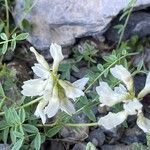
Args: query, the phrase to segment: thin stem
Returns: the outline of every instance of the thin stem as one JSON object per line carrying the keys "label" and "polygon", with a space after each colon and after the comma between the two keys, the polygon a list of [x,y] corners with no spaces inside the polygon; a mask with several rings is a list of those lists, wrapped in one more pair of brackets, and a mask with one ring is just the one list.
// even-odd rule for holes
{"label": "thin stem", "polygon": [[5,0],[5,4],[6,12],[6,34],[8,38],[9,36],[9,11],[8,2],[9,1]]}
{"label": "thin stem", "polygon": [[0,45],[8,42],[10,42],[14,39],[9,39],[11,40],[8,40],[0,42]]}
{"label": "thin stem", "polygon": [[132,11],[134,7],[134,5],[136,1],[137,0],[133,0],[133,4],[130,9],[127,17],[124,24],[123,29],[119,38],[119,41],[117,45],[117,50],[120,46],[121,42],[123,38],[124,33],[128,22]]}
{"label": "thin stem", "polygon": [[[65,126],[73,127],[77,127],[90,126],[98,126],[98,123],[96,122],[92,123],[80,123],[76,124],[75,122],[75,124],[71,123],[67,123],[63,125]],[[44,124],[46,125],[40,124],[35,125],[38,127],[53,127],[53,126],[57,124],[55,123],[51,123],[53,124]]]}
{"label": "thin stem", "polygon": [[[16,110],[22,107],[24,108],[34,104],[35,103],[39,102],[40,101],[42,97],[40,97],[36,99],[31,101],[31,102],[25,104],[16,108]],[[4,112],[2,112],[1,111],[0,116],[2,116],[6,113]]]}
{"label": "thin stem", "polygon": [[90,126],[98,126],[98,125],[97,121],[95,124],[95,122],[93,123],[80,123],[78,124],[66,123],[65,126],[73,127],[77,127]]}
{"label": "thin stem", "polygon": [[106,71],[107,70],[109,69],[119,61],[124,58],[128,56],[130,56],[138,54],[139,53],[131,53],[126,55],[125,55],[121,57],[115,61],[110,65],[96,77],[94,81],[86,88],[84,92],[87,92],[96,81],[103,75]]}
{"label": "thin stem", "polygon": [[18,27],[19,25],[20,27],[20,25],[27,15],[32,9],[36,4],[38,1],[39,0],[35,1],[31,7],[27,10],[25,14],[19,22],[18,24],[13,30],[10,35],[11,35],[15,32]]}

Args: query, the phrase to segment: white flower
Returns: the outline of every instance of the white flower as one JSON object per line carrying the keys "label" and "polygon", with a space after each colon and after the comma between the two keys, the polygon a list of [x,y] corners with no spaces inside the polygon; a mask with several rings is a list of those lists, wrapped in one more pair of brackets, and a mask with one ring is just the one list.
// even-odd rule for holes
{"label": "white flower", "polygon": [[123,106],[124,110],[129,114],[127,115],[135,115],[142,111],[142,109],[143,105],[136,99],[132,99],[134,100],[130,100],[127,104],[126,102]]}
{"label": "white flower", "polygon": [[59,80],[59,84],[64,88],[65,93],[67,97],[73,99],[74,101],[77,97],[84,96],[84,92],[82,91],[84,88],[84,87],[88,81],[88,78],[84,78],[80,79],[71,84],[71,83],[67,81]]}
{"label": "white flower", "polygon": [[122,81],[126,86],[129,91],[132,91],[133,89],[133,80],[131,75],[129,71],[121,65],[116,65],[116,66],[110,69],[111,74],[116,78]]}
{"label": "white flower", "polygon": [[138,116],[137,123],[138,126],[146,133],[150,133],[150,119],[145,118],[141,112]]}
{"label": "white flower", "polygon": [[108,130],[110,130],[114,128],[122,123],[126,120],[128,114],[124,111],[120,111],[122,112],[114,113],[110,112],[105,116],[100,118],[98,122],[98,124],[103,126],[104,127]]}
{"label": "white flower", "polygon": [[128,95],[128,94],[125,87],[122,85],[121,84],[117,87],[115,87],[114,91],[112,90],[106,82],[100,82],[100,86],[96,87],[96,90],[98,94],[100,97],[100,102],[102,103],[102,107],[104,105],[108,106],[112,106],[122,101],[126,100],[126,99]]}
{"label": "white flower", "polygon": [[74,82],[75,83],[71,83],[67,81],[60,80],[57,74],[58,68],[60,63],[63,59],[64,57],[62,53],[61,46],[60,46],[56,44],[52,44],[50,48],[50,52],[54,60],[52,69],[51,69],[46,61],[43,56],[38,53],[33,47],[29,49],[35,54],[35,55],[38,62],[37,64],[36,62],[32,68],[33,72],[39,77],[39,79],[35,79],[29,80],[24,82],[21,93],[26,96],[42,96],[41,99],[42,99],[39,103],[34,114],[42,119],[42,120],[43,125],[46,121],[46,117],[50,118],[54,116],[58,111],[60,109],[71,115],[76,112],[73,104],[70,100],[70,98],[74,100],[79,97],[84,95],[83,91],[84,87],[88,81],[88,78],[83,78]]}
{"label": "white flower", "polygon": [[124,109],[123,111],[116,113],[111,113],[111,112],[107,115],[99,119],[99,120],[98,124],[104,126],[106,129],[111,130],[111,129],[117,127],[115,126],[119,125],[125,121],[128,115],[135,115],[141,113],[142,109],[142,105],[137,99],[133,99],[135,100],[132,100],[128,102],[123,105]]}
{"label": "white flower", "polygon": [[146,80],[145,86],[141,92],[139,93],[138,98],[141,98],[145,96],[149,93],[150,93],[150,73],[149,73]]}
{"label": "white flower", "polygon": [[[145,96],[146,94],[150,93],[150,72],[147,77],[146,82],[144,89],[140,92],[137,98],[135,97],[135,93],[133,89],[133,80],[130,73],[122,66],[120,65],[116,65],[115,67],[110,69],[111,72],[113,76],[124,82],[124,83],[126,86],[126,88],[122,85],[119,85],[119,87],[115,87],[113,91],[106,82],[100,82],[100,86],[96,88],[96,90],[100,97],[100,101],[102,104],[103,105],[112,106],[120,102],[123,102],[123,108],[125,109],[120,112],[116,113],[109,113],[105,116],[99,119],[98,124],[103,126],[107,129],[109,130],[113,128],[122,123],[126,119],[128,115],[137,115],[137,125],[145,132],[150,132],[150,120],[144,117],[142,110],[143,105],[139,102],[139,98],[141,98]],[[128,91],[126,90],[127,87]]]}
{"label": "white flower", "polygon": [[54,60],[53,65],[53,72],[57,72],[58,68],[58,67],[60,63],[64,58],[63,53],[62,55],[62,50],[61,46],[56,44],[57,43],[52,43],[50,49],[50,51],[51,55]]}

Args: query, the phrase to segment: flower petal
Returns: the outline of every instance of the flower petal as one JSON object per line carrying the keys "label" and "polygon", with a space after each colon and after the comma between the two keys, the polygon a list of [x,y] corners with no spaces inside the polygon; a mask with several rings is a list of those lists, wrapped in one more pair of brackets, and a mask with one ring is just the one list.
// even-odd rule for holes
{"label": "flower petal", "polygon": [[67,97],[73,99],[74,100],[79,97],[82,96],[84,96],[84,92],[83,91],[79,89],[74,86],[73,87],[73,83],[72,85],[71,83],[67,81],[59,80],[59,85],[60,83],[61,87],[63,87],[64,90]]}
{"label": "flower petal", "polygon": [[133,91],[133,81],[132,77],[130,73],[126,68],[121,65],[116,65],[115,67],[110,69],[111,74],[116,78],[122,81],[122,83],[123,81],[129,91]]}
{"label": "flower petal", "polygon": [[75,109],[73,104],[70,100],[66,99],[65,99],[63,100],[62,100],[60,108],[61,108],[61,110],[66,112],[67,114],[71,115],[75,113]]}
{"label": "flower petal", "polygon": [[138,115],[137,121],[137,125],[146,133],[150,133],[150,119],[145,118],[142,113]]}
{"label": "flower petal", "polygon": [[43,94],[45,86],[46,86],[46,81],[44,81],[40,79],[35,79],[31,80],[25,81],[23,86],[22,87],[23,90],[21,92],[23,95],[28,96],[39,96],[37,95],[41,96]]}
{"label": "flower petal", "polygon": [[141,98],[145,96],[149,93],[150,93],[150,72],[147,76],[145,87],[143,89],[138,95],[138,98]]}
{"label": "flower petal", "polygon": [[46,95],[47,97],[43,99],[45,99],[49,100],[49,102],[47,106],[45,108],[44,112],[48,117],[49,118],[53,117],[54,116],[55,116],[59,109],[60,105],[60,100],[58,96],[58,90],[56,86],[55,86],[53,90],[52,96],[50,92],[50,95],[48,92]]}
{"label": "flower petal", "polygon": [[37,52],[33,47],[30,47],[30,51],[34,53],[38,62],[46,69],[49,70],[50,69],[48,64],[44,57]]}
{"label": "flower petal", "polygon": [[100,97],[100,102],[104,105],[108,106],[112,106],[124,100],[125,100],[126,96],[127,95],[120,93],[122,94],[119,94],[113,91],[106,82],[100,82],[100,86],[96,87],[96,90]]}
{"label": "flower petal", "polygon": [[105,116],[99,119],[98,124],[103,126],[104,127],[108,130],[110,130],[114,128],[118,125],[124,122],[127,117],[127,113],[124,111],[120,111],[122,112],[114,113],[110,112]]}
{"label": "flower petal", "polygon": [[41,118],[43,124],[45,124],[46,120],[46,116],[44,112],[44,109],[48,102],[44,101],[46,100],[41,100],[37,106],[36,110],[35,111],[34,115]]}
{"label": "flower petal", "polygon": [[45,69],[41,64],[37,63],[36,62],[32,68],[33,72],[39,77],[43,79],[47,79],[49,76],[50,72]]}
{"label": "flower petal", "polygon": [[87,83],[89,79],[90,78],[83,78],[81,79],[80,79],[76,81],[73,83],[72,83],[75,87],[80,89],[83,90],[84,90],[85,86]]}
{"label": "flower petal", "polygon": [[114,92],[118,93],[119,94],[127,94],[127,90],[122,84],[118,84],[120,85],[114,88]]}
{"label": "flower petal", "polygon": [[58,68],[58,67],[60,63],[64,58],[63,53],[62,55],[62,50],[61,46],[56,44],[57,43],[52,43],[50,47],[50,51],[51,55],[54,60],[53,65],[53,72],[57,72]]}
{"label": "flower petal", "polygon": [[130,115],[134,115],[138,114],[138,111],[139,113],[142,109],[143,105],[136,99],[134,99],[134,100],[124,104],[123,106],[125,111]]}

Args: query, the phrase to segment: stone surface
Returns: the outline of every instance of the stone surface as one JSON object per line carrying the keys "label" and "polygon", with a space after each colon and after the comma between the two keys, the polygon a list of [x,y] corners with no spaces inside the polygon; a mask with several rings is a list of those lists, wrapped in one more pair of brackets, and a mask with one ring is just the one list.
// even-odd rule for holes
{"label": "stone surface", "polygon": [[[123,40],[127,40],[128,39],[133,35],[139,35],[137,36],[141,38],[149,35],[150,35],[150,29],[149,31],[150,25],[150,13],[142,12],[134,12],[130,17],[126,28],[124,33]],[[113,42],[117,42],[119,39],[120,35],[118,33],[118,29],[115,29],[114,26],[120,24],[124,24],[125,19],[120,22],[119,19],[119,17],[116,18],[118,19],[116,19],[112,22],[112,26],[108,30],[105,35],[107,40],[109,40]]]}
{"label": "stone surface", "polygon": [[96,129],[91,132],[90,131],[89,137],[90,141],[96,146],[100,147],[102,144],[103,146],[103,144],[105,140],[105,134],[104,134],[102,129],[101,128],[97,128],[99,129]]}
{"label": "stone surface", "polygon": [[120,145],[103,145],[101,148],[101,150],[132,150],[128,147],[130,146]]}
{"label": "stone surface", "polygon": [[144,132],[136,125],[132,128],[127,128],[125,132],[124,133],[126,134],[122,135],[121,142],[129,145],[130,144],[135,143],[139,143],[146,144],[146,136]]}
{"label": "stone surface", "polygon": [[[63,138],[69,140],[77,140],[82,141],[88,137],[89,129],[89,127],[82,126],[84,127],[79,127],[75,128],[71,127],[64,127],[62,128],[60,133]],[[73,119],[75,123],[86,123],[87,121],[87,116],[86,118],[85,114],[81,113],[83,114],[77,115],[79,116],[74,116]]]}
{"label": "stone surface", "polygon": [[66,149],[63,143],[64,142],[55,141],[51,140],[53,141],[46,141],[42,144],[41,149],[42,150],[65,150]]}
{"label": "stone surface", "polygon": [[0,144],[0,150],[11,150],[10,145],[6,144]]}
{"label": "stone surface", "polygon": [[[31,26],[31,30],[27,30],[25,31],[30,32],[30,36],[28,40],[38,49],[45,49],[49,47],[50,43],[55,42],[61,45],[65,46],[70,45],[74,43],[76,38],[78,38],[98,34],[100,35],[104,33],[112,20],[122,9],[127,7],[129,0],[111,0],[111,6],[110,4],[110,0],[82,0],[78,1],[72,0],[57,0],[53,1],[45,0],[38,0],[35,5],[33,9],[27,14],[25,19],[28,21]],[[25,9],[25,0],[16,0],[16,4],[15,9],[13,15],[15,19],[16,23],[19,23],[25,13],[24,9]],[[136,5],[134,5],[140,9],[150,5],[150,0],[137,0]],[[36,1],[34,0],[33,3]]]}
{"label": "stone surface", "polygon": [[76,143],[72,150],[86,150],[86,145],[82,143],[78,143],[77,145]]}

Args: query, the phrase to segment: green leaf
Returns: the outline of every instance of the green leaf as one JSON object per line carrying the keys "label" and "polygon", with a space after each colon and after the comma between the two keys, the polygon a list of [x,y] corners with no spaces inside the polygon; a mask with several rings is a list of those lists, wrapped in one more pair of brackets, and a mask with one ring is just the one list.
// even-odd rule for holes
{"label": "green leaf", "polygon": [[14,51],[16,47],[16,40],[14,38],[11,42],[11,47],[13,52]]}
{"label": "green leaf", "polygon": [[48,137],[52,137],[58,133],[62,127],[61,125],[56,125],[58,126],[52,127],[52,128],[48,130],[47,135]]}
{"label": "green leaf", "polygon": [[16,137],[22,139],[24,138],[24,134],[20,132],[16,131],[13,132]]}
{"label": "green leaf", "polygon": [[10,130],[10,134],[11,140],[13,144],[16,142],[16,137],[14,133],[15,129],[14,131],[14,127],[13,126]]}
{"label": "green leaf", "polygon": [[5,95],[1,82],[0,85],[0,96],[5,97]]}
{"label": "green leaf", "polygon": [[38,133],[38,128],[33,125],[27,124],[23,124],[23,128],[26,132],[31,133]]}
{"label": "green leaf", "polygon": [[3,132],[3,142],[6,143],[7,143],[8,136],[9,132],[9,128],[5,128]]}
{"label": "green leaf", "polygon": [[98,64],[97,67],[100,71],[104,71],[104,68],[102,64]]}
{"label": "green leaf", "polygon": [[20,108],[19,113],[20,121],[23,123],[25,120],[26,115],[25,112],[24,108],[22,108],[24,107]]}
{"label": "green leaf", "polygon": [[2,49],[2,54],[5,54],[8,48],[8,42],[7,41],[3,44]]}
{"label": "green leaf", "polygon": [[38,134],[36,135],[34,140],[33,141],[34,147],[36,150],[40,150],[41,144],[41,137],[40,133],[36,133]]}
{"label": "green leaf", "polygon": [[7,41],[8,39],[6,34],[5,33],[1,33],[0,36],[0,37],[2,40]]}
{"label": "green leaf", "polygon": [[0,33],[2,31],[5,25],[5,24],[1,19],[0,21]]}
{"label": "green leaf", "polygon": [[27,33],[22,33],[18,35],[17,34],[16,40],[20,41],[23,40],[28,39],[26,38],[30,35]]}
{"label": "green leaf", "polygon": [[21,147],[23,143],[23,140],[25,139],[20,139],[17,141],[16,142],[13,146],[11,150],[19,150]]}
{"label": "green leaf", "polygon": [[10,109],[6,110],[5,115],[6,120],[8,124],[13,125],[22,123],[20,121],[20,120],[19,116],[14,108],[8,108]]}
{"label": "green leaf", "polygon": [[16,34],[15,32],[12,36],[13,39],[16,39]]}
{"label": "green leaf", "polygon": [[95,122],[96,120],[95,114],[93,112],[89,107],[85,107],[83,110],[83,111],[91,121]]}
{"label": "green leaf", "polygon": [[88,142],[86,148],[86,150],[96,150],[96,147],[90,142]]}

